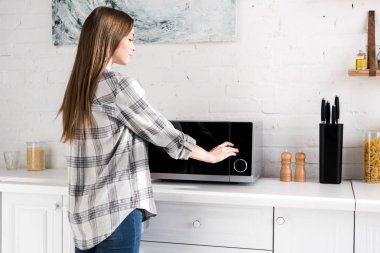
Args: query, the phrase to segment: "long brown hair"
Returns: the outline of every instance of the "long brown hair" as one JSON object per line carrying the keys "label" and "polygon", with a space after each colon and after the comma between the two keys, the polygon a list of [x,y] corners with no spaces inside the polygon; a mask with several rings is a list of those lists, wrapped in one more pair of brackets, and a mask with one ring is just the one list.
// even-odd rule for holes
{"label": "long brown hair", "polygon": [[63,131],[61,138],[61,142],[71,142],[74,138],[77,130],[80,130],[82,134],[85,134],[85,129],[92,125],[93,120],[91,107],[100,78],[121,40],[130,33],[133,27],[134,20],[127,14],[121,11],[106,7],[98,7],[91,12],[84,23],[81,32],[76,57],[67,86],[61,107],[58,112],[58,114],[62,113]]}

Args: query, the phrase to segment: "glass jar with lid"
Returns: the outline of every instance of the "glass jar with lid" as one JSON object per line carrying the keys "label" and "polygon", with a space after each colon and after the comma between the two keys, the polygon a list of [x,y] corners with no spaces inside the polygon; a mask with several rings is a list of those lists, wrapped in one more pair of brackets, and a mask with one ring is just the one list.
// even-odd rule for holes
{"label": "glass jar with lid", "polygon": [[36,141],[38,142],[27,142],[27,169],[33,171],[37,171],[44,170],[45,168],[45,144],[44,142],[40,142]]}
{"label": "glass jar with lid", "polygon": [[370,183],[376,183],[380,182],[380,131],[367,131],[364,138],[363,142],[364,154],[364,163],[363,167],[364,171],[364,181]]}

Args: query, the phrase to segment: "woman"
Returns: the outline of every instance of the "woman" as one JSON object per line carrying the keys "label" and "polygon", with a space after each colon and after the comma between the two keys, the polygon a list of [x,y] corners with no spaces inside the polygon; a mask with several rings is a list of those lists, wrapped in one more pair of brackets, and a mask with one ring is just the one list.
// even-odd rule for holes
{"label": "woman", "polygon": [[63,123],[62,141],[68,144],[67,161],[69,172],[69,218],[74,236],[75,252],[124,252],[138,252],[141,238],[141,222],[155,215],[156,211],[148,165],[147,142],[163,147],[170,156],[176,159],[186,159],[190,158],[211,163],[219,162],[230,156],[235,156],[238,151],[231,143],[225,142],[209,152],[198,146],[193,138],[177,130],[147,102],[144,91],[136,80],[111,70],[112,63],[127,65],[135,50],[133,42],[134,32],[133,19],[124,12],[105,7],[98,7],[88,16],[83,25],[74,64],[59,113],[62,113]]}

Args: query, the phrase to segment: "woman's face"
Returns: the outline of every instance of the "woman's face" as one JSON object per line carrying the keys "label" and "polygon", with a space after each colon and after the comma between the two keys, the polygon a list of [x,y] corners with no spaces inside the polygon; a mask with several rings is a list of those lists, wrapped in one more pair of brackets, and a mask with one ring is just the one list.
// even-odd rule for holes
{"label": "woman's face", "polygon": [[112,63],[114,63],[122,65],[126,65],[129,63],[130,59],[133,55],[135,48],[133,41],[134,37],[134,28],[132,28],[131,32],[125,37],[121,40],[119,44],[112,57]]}

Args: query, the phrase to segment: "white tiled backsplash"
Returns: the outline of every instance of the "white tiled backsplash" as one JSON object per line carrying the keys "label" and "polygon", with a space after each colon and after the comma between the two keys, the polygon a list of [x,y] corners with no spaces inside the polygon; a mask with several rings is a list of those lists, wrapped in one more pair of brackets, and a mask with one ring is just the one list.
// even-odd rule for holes
{"label": "white tiled backsplash", "polygon": [[[358,77],[348,77],[347,70],[353,68],[356,52],[360,49],[365,50],[367,41],[367,22],[368,10],[376,10],[380,16],[380,0],[349,1],[345,0],[237,0],[237,41],[228,43],[166,44],[149,44],[137,45],[137,51],[129,67],[116,67],[116,69],[135,77],[143,84],[153,105],[170,119],[262,119],[264,124],[264,167],[266,176],[278,176],[280,168],[280,153],[285,150],[295,152],[301,150],[306,153],[308,177],[318,176],[318,130],[320,103],[322,97],[332,100],[337,93],[341,99],[341,122],[345,124],[344,135],[343,178],[361,178],[361,147],[362,131],[366,129],[380,129],[380,78]],[[0,148],[1,152],[15,149],[23,151],[27,140],[48,140],[51,154],[48,167],[65,167],[64,148],[59,142],[61,127],[59,118],[55,120],[56,113],[61,102],[76,50],[75,46],[53,47],[51,35],[51,0],[2,0],[0,4]],[[380,21],[376,18],[376,33],[380,35]],[[0,158],[0,165],[4,167],[4,161]],[[25,155],[20,162],[25,165]]]}

